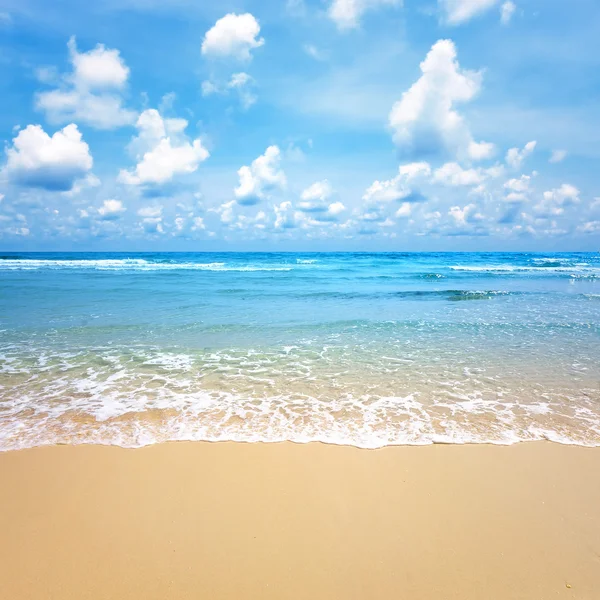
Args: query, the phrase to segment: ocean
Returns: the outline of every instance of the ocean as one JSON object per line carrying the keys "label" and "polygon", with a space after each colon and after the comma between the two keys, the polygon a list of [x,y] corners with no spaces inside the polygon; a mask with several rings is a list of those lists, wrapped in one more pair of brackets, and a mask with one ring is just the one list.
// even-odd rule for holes
{"label": "ocean", "polygon": [[0,256],[0,451],[44,445],[92,443],[136,447],[172,440],[324,442],[370,448],[408,444],[513,443],[541,439],[588,446],[600,446],[600,254],[452,253],[5,253]]}

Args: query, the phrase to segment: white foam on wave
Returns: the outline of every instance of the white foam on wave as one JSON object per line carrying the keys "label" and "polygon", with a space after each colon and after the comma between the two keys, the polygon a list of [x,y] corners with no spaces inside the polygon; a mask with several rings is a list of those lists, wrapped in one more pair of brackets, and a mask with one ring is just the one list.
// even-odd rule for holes
{"label": "white foam on wave", "polygon": [[[476,367],[461,369],[455,379],[439,374],[420,390],[396,395],[381,393],[382,387],[366,384],[359,393],[337,383],[345,370],[334,357],[330,380],[317,380],[316,365],[327,359],[327,348],[310,350],[319,360],[308,364],[299,346],[287,346],[268,356],[224,350],[200,356],[147,348],[125,354],[110,350],[97,357],[70,353],[40,354],[36,365],[23,368],[23,362],[7,353],[0,361],[15,378],[11,385],[0,389],[0,451],[59,443],[91,443],[136,447],[169,441],[316,442],[372,448],[394,445],[458,444],[477,443],[506,444],[544,439],[586,446],[600,446],[600,411],[598,391],[579,386],[576,398],[544,389],[543,393],[508,389]],[[393,359],[399,365],[391,368],[418,370],[422,365],[403,366],[401,356]],[[306,381],[305,391],[293,391],[293,382]],[[277,364],[276,356],[286,362]]]}
{"label": "white foam on wave", "polygon": [[220,262],[205,263],[185,262],[154,262],[143,259],[100,259],[62,260],[40,259],[5,259],[0,261],[0,271],[11,271],[53,269],[116,271],[162,271],[185,270],[218,271],[250,272],[255,271],[291,271],[293,267],[282,265],[244,265],[228,264]]}
{"label": "white foam on wave", "polygon": [[448,267],[455,271],[478,272],[551,272],[568,273],[573,271],[580,272],[600,273],[600,268],[588,266],[586,262],[585,264],[566,266],[557,266],[553,267],[533,266],[505,265],[483,265],[479,266],[471,265],[455,265]]}

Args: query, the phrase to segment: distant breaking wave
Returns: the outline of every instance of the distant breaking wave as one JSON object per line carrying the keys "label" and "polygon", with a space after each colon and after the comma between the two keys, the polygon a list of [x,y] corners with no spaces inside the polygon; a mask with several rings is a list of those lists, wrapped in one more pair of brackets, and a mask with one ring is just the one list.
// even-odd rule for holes
{"label": "distant breaking wave", "polygon": [[5,258],[0,261],[0,270],[30,270],[53,269],[80,269],[110,271],[158,271],[181,270],[224,271],[292,271],[292,266],[276,265],[230,265],[220,262],[205,263],[185,262],[156,262],[140,259],[59,260],[43,259],[19,259]]}

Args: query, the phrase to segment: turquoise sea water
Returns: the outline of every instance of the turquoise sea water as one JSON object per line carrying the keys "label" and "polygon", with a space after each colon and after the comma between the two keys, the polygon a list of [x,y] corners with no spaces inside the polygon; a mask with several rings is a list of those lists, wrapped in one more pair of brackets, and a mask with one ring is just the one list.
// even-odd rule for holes
{"label": "turquoise sea water", "polygon": [[167,440],[320,441],[369,447],[397,444],[513,442],[540,439],[600,446],[600,254],[596,254],[350,253],[312,254],[201,253],[153,254],[6,254],[0,255],[0,450],[56,443],[105,443],[133,447]]}

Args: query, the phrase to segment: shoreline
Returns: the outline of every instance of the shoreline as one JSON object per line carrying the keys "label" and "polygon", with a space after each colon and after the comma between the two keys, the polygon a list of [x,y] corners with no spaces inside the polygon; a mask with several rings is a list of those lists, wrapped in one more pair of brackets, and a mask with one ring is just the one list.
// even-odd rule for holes
{"label": "shoreline", "polygon": [[508,446],[485,444],[438,444],[367,449],[323,443],[170,442],[134,449],[97,445],[61,445],[0,452],[0,475],[4,491],[0,496],[0,598],[39,600],[206,598],[282,598],[349,599],[402,597],[427,600],[446,598],[475,599],[598,598],[600,589],[600,449],[547,442],[523,442]]}

